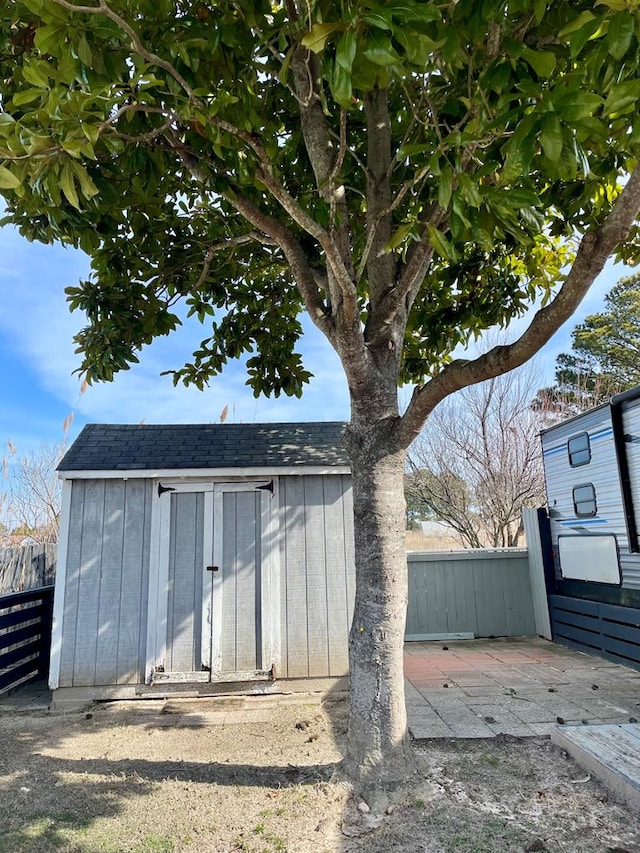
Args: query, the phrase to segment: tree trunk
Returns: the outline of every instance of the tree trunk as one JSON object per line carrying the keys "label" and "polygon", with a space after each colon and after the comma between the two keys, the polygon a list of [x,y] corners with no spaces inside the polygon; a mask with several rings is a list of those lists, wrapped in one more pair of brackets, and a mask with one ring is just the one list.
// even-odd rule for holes
{"label": "tree trunk", "polygon": [[407,604],[407,568],[404,535],[405,517],[404,482],[404,451],[391,446],[390,435],[394,419],[387,418],[376,424],[353,419],[347,433],[346,444],[352,463],[356,577],[356,600],[349,641],[350,683],[350,711],[348,737],[344,768],[349,778],[368,788],[405,779],[412,766],[412,753],[408,737],[404,697],[403,644]]}

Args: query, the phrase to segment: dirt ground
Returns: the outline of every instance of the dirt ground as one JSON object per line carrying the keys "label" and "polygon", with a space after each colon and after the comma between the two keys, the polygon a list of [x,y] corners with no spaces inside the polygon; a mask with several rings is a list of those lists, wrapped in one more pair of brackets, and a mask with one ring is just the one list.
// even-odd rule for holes
{"label": "dirt ground", "polygon": [[525,853],[640,853],[640,818],[610,799],[605,789],[546,739],[524,740],[503,737],[488,741],[437,741],[415,745],[420,771],[400,790],[378,793],[367,806],[343,783],[331,782],[346,729],[346,700],[337,698],[322,704],[316,696],[261,697],[228,707],[219,699],[215,713],[202,713],[203,705],[147,702],[95,706],[90,713],[65,715],[0,715],[0,853],[40,853],[60,850],[69,853],[187,853],[307,853],[501,853],[507,851]]}

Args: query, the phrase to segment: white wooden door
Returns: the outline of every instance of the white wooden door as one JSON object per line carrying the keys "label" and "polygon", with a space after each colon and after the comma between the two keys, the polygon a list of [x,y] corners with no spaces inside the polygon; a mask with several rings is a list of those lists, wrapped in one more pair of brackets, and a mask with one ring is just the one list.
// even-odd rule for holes
{"label": "white wooden door", "polygon": [[219,483],[201,482],[159,483],[157,517],[159,559],[157,577],[150,576],[150,599],[148,645],[148,667],[153,682],[224,681],[254,680],[274,677],[279,651],[279,588],[278,583],[277,502],[272,481]]}
{"label": "white wooden door", "polygon": [[213,500],[212,562],[206,570],[203,604],[203,648],[210,645],[210,658],[204,662],[210,667],[211,679],[220,681],[245,680],[268,677],[272,662],[265,663],[265,627],[269,623],[268,604],[268,584],[264,576],[266,568],[263,558],[264,522],[269,509],[271,493],[261,488],[261,484],[215,484]]}

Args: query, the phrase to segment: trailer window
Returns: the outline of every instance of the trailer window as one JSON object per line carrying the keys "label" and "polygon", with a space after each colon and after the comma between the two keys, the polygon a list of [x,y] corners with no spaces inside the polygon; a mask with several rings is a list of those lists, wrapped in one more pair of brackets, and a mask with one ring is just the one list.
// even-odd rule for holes
{"label": "trailer window", "polygon": [[591,460],[590,442],[588,433],[584,432],[568,440],[568,450],[569,460],[571,467],[577,467],[588,464]]}
{"label": "trailer window", "polygon": [[597,509],[595,489],[592,483],[586,484],[574,487],[573,492],[573,502],[576,517],[591,517],[596,515]]}

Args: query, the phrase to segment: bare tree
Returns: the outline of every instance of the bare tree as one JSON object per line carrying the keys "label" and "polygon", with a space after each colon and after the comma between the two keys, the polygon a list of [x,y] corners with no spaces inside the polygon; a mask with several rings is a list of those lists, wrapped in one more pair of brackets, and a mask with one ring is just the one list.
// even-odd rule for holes
{"label": "bare tree", "polygon": [[540,415],[531,409],[531,400],[539,384],[533,369],[527,367],[460,391],[442,403],[432,415],[426,427],[409,451],[409,473],[407,477],[407,491],[414,505],[419,504],[455,530],[461,542],[468,547],[495,547],[518,546],[523,534],[521,512],[524,507],[537,505],[544,500],[544,482],[538,433],[541,427]]}
{"label": "bare tree", "polygon": [[65,450],[65,442],[51,443],[43,443],[37,448],[29,453],[19,454],[12,442],[8,440],[2,462],[3,472],[6,483],[2,502],[6,528],[9,534],[28,536],[35,541],[45,543],[56,542],[58,537],[61,490],[60,482],[56,475],[56,468]]}

